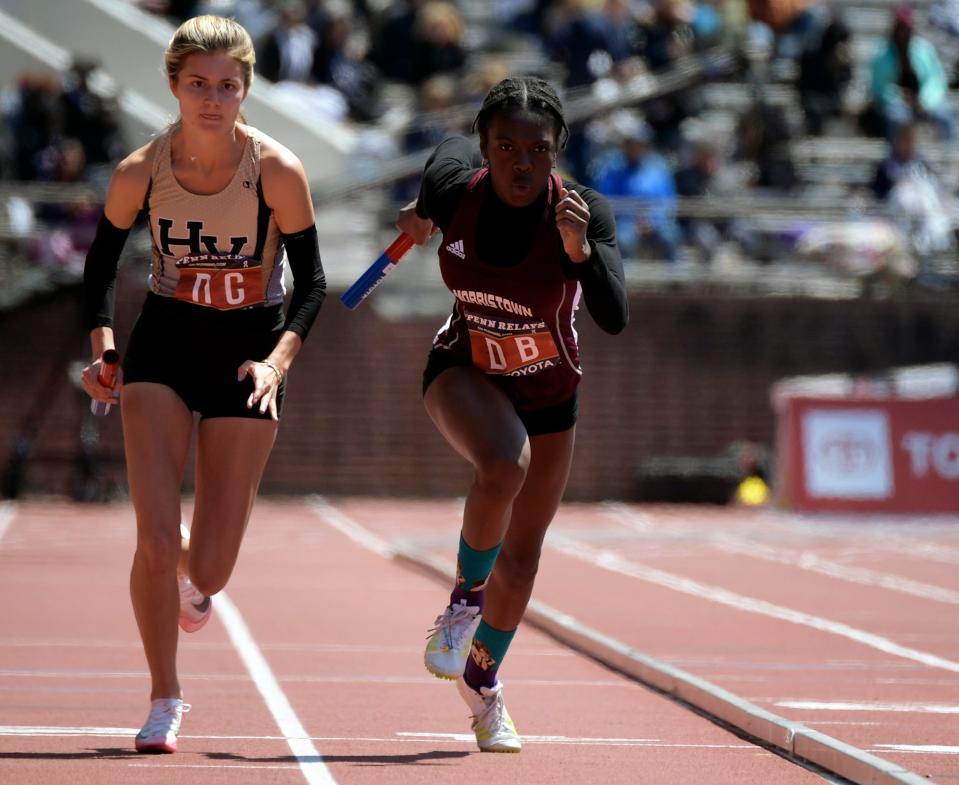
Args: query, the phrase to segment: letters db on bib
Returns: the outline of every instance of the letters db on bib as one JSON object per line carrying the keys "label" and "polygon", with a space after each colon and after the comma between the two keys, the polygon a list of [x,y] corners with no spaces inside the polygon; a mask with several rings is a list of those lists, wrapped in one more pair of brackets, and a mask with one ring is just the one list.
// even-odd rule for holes
{"label": "letters db on bib", "polygon": [[175,294],[176,299],[220,310],[228,310],[261,304],[265,301],[262,270],[262,266],[259,261],[240,255],[219,255],[206,254],[182,257],[177,263],[178,279]]}
{"label": "letters db on bib", "polygon": [[552,336],[544,322],[513,322],[467,314],[468,325],[473,363],[486,373],[515,376],[523,376],[536,373],[560,365],[559,353]]}

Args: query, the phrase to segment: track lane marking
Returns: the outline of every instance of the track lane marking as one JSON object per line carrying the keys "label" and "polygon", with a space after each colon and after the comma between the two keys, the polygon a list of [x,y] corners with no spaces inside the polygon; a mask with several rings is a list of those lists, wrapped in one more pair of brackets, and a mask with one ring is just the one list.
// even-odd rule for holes
{"label": "track lane marking", "polygon": [[[725,533],[715,534],[705,533],[704,538],[713,546],[724,551],[786,565],[824,575],[840,580],[867,586],[874,586],[924,599],[951,604],[959,604],[959,592],[946,588],[867,568],[850,566],[823,558],[808,550],[798,551],[751,541],[740,535]],[[619,522],[640,533],[679,534],[680,530],[676,527],[654,525],[647,514],[634,512],[626,505],[619,503],[604,504],[605,511]]]}
{"label": "track lane marking", "polygon": [[959,705],[918,703],[909,702],[853,701],[822,701],[800,700],[778,700],[774,705],[785,708],[789,708],[822,711],[873,712],[918,713],[935,714],[959,714]]}
{"label": "track lane marking", "polygon": [[[810,762],[827,770],[820,778],[833,783],[832,773],[847,777],[867,773],[871,781],[907,785],[926,785],[926,779],[891,762],[815,730],[775,715],[730,692],[694,675],[660,662],[619,641],[590,628],[570,615],[531,598],[526,615],[532,625],[569,647],[622,672],[632,678],[702,711],[714,722],[738,728],[765,747],[772,746],[785,752],[791,761],[807,769]],[[351,519],[330,507],[355,534],[368,534],[385,549],[384,558],[408,562],[438,578],[449,579],[455,574],[452,565],[407,544],[390,545]],[[323,520],[319,507],[310,504],[311,509]],[[358,543],[363,538],[351,536]]]}
{"label": "track lane marking", "polygon": [[237,608],[223,591],[216,595],[218,614],[239,655],[297,761],[301,772],[309,785],[337,785],[295,712]]}
{"label": "track lane marking", "polygon": [[[547,745],[610,746],[631,746],[672,748],[739,749],[756,750],[755,745],[746,743],[734,744],[684,743],[670,742],[655,738],[615,737],[572,737],[561,735],[523,735],[524,742]],[[13,736],[31,738],[56,737],[112,737],[123,738],[136,733],[138,728],[37,726],[0,726],[0,736]],[[397,731],[394,735],[385,737],[329,736],[308,737],[309,741],[330,742],[351,742],[394,743],[398,741],[413,743],[426,741],[450,743],[475,742],[474,734],[442,731]],[[236,735],[182,734],[181,739],[225,741],[261,741],[266,742],[300,740],[284,736],[266,735]]]}
{"label": "track lane marking", "polygon": [[15,502],[9,501],[2,501],[0,504],[0,543],[9,529],[11,523],[15,516],[16,512],[16,506]]}
{"label": "track lane marking", "polygon": [[620,574],[692,596],[744,611],[773,618],[840,636],[885,653],[951,672],[959,673],[959,663],[936,655],[900,645],[889,639],[833,620],[785,607],[757,598],[732,592],[721,587],[704,584],[689,578],[625,559],[615,552],[593,548],[558,534],[546,539],[547,546],[567,556],[611,572]]}

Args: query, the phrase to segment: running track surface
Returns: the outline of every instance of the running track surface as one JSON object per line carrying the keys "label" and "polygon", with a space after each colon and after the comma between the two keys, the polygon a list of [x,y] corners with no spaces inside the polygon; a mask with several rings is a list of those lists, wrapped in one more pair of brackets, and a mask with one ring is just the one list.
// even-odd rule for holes
{"label": "running track surface", "polygon": [[[397,545],[453,560],[462,502],[313,498],[258,501],[236,572],[208,627],[180,640],[180,674],[192,712],[185,716],[178,754],[171,756],[137,756],[131,740],[146,714],[149,684],[127,594],[127,578],[134,542],[134,519],[129,505],[82,506],[49,500],[0,507],[0,782],[84,785],[88,783],[338,783],[342,785],[451,782],[692,784],[817,783],[838,781],[780,757],[526,626],[520,628],[502,672],[508,706],[526,745],[520,756],[476,752],[465,708],[451,683],[433,679],[421,666],[426,630],[445,603],[447,587],[389,557]],[[534,597],[600,632],[728,690],[781,717],[798,721],[944,785],[959,780],[959,518],[874,520],[806,519],[766,510],[566,504],[550,530]]]}

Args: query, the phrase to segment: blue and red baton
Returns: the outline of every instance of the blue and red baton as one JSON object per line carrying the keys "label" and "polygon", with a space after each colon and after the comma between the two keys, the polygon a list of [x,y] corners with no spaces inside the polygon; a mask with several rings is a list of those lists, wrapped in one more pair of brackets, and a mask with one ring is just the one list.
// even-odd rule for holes
{"label": "blue and red baton", "polygon": [[[117,371],[119,367],[120,357],[119,353],[113,349],[109,349],[104,351],[101,357],[101,367],[98,376],[98,381],[101,385],[111,388],[115,387]],[[96,400],[91,400],[91,412],[97,416],[105,416],[110,410],[112,404]]]}
{"label": "blue and red baton", "polygon": [[405,233],[401,233],[389,246],[351,286],[340,297],[341,301],[348,309],[353,310],[391,273],[414,245],[413,237]]}

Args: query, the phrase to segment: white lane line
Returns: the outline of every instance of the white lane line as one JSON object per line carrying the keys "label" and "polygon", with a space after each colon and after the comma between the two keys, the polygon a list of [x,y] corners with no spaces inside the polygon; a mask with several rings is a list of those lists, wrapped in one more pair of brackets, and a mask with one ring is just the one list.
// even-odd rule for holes
{"label": "white lane line", "polygon": [[959,714],[959,706],[946,704],[929,704],[908,702],[896,703],[891,702],[847,701],[824,701],[784,700],[773,704],[780,707],[810,710],[860,712],[886,712],[909,713]]}
{"label": "white lane line", "polygon": [[[702,536],[715,547],[727,552],[785,565],[829,576],[836,579],[863,585],[878,587],[930,600],[951,604],[959,604],[959,592],[892,574],[861,567],[854,567],[825,559],[808,550],[798,551],[762,544],[731,533],[712,534],[706,533]],[[651,523],[647,514],[639,513],[620,503],[607,503],[604,507],[615,519],[640,533],[674,534],[682,532],[678,528],[667,525],[657,526]]]}
{"label": "white lane line", "polygon": [[583,543],[570,540],[559,534],[545,540],[547,545],[569,557],[591,564],[597,567],[740,610],[766,616],[840,636],[891,655],[915,661],[928,666],[959,673],[959,663],[933,654],[902,646],[884,637],[838,622],[726,590],[721,587],[707,585],[691,579],[624,559],[616,552],[591,548]]}
{"label": "white lane line", "polygon": [[[554,736],[533,736],[523,734],[523,743],[590,746],[622,746],[674,748],[721,749],[739,749],[756,751],[756,746],[751,744],[704,744],[664,742],[658,739],[626,738],[606,738]],[[397,736],[438,741],[475,742],[474,734],[435,732],[398,732]]]}
{"label": "white lane line", "polygon": [[715,546],[727,552],[787,565],[860,585],[873,586],[929,600],[951,604],[959,604],[959,592],[895,575],[866,568],[848,566],[822,558],[810,551],[797,552],[756,543],[749,543],[730,536],[723,536],[714,541]]}
{"label": "white lane line", "polygon": [[[386,654],[422,653],[422,647],[377,644],[299,643],[287,643],[275,642],[260,644],[261,651],[357,653]],[[97,648],[119,648],[141,650],[143,644],[133,641],[88,641],[81,639],[32,639],[0,638],[0,648],[12,647],[29,648],[80,648],[85,650]],[[221,643],[208,643],[193,641],[185,641],[178,644],[181,650],[189,649],[215,651],[234,651],[231,643],[225,641]],[[570,651],[559,652],[541,649],[528,649],[515,655],[539,659],[546,657],[561,658],[569,658],[574,656]]]}
{"label": "white lane line", "polygon": [[127,763],[128,767],[135,768],[155,768],[161,766],[165,769],[173,768],[184,769],[240,769],[273,770],[279,769],[284,770],[294,770],[298,767],[294,764],[218,764],[213,763],[205,764],[182,764],[168,763],[165,761],[161,763],[154,764],[150,763]]}
{"label": "white lane line", "polygon": [[388,559],[392,558],[393,550],[387,542],[366,529],[357,524],[318,495],[312,495],[307,498],[307,505],[330,526],[339,531],[358,544],[379,555]]}
{"label": "white lane line", "polygon": [[15,503],[11,501],[4,501],[0,503],[0,541],[2,541],[15,515],[16,507]]}
{"label": "white lane line", "polygon": [[[323,674],[283,674],[277,680],[283,683],[375,684],[394,685],[423,684],[436,686],[442,683],[430,675],[385,675],[381,673],[327,673]],[[0,678],[47,679],[66,679],[72,681],[85,681],[99,679],[143,679],[149,676],[148,672],[124,671],[56,670],[0,669]],[[580,687],[591,688],[631,688],[630,684],[622,680],[572,679],[514,679],[509,683],[536,686],[550,686],[566,688]],[[186,680],[227,682],[231,681],[250,682],[249,674],[185,673],[179,675]]]}
{"label": "white lane line", "polygon": [[44,737],[49,736],[63,737],[82,736],[127,737],[136,735],[140,728],[88,727],[33,726],[32,726],[0,725],[0,736]]}
{"label": "white lane line", "polygon": [[924,559],[949,564],[959,564],[959,548],[927,543],[915,543],[904,537],[889,537],[888,546],[899,552],[906,552]]}
{"label": "white lane line", "polygon": [[335,781],[326,766],[284,693],[236,606],[222,591],[217,596],[217,610],[230,638],[281,732],[286,737],[289,748],[296,758],[303,775],[309,785],[335,785]]}
{"label": "white lane line", "polygon": [[943,745],[917,745],[895,744],[875,744],[874,749],[885,752],[891,751],[907,753],[959,755],[959,746]]}
{"label": "white lane line", "polygon": [[[796,755],[843,776],[866,769],[871,776],[883,777],[882,782],[925,785],[926,780],[905,769],[831,737],[775,715],[709,682],[649,657],[623,643],[602,634],[572,617],[533,599],[526,614],[535,620],[535,626],[557,639],[586,652],[597,652],[596,657],[607,663],[616,663],[619,669],[640,681],[707,712],[710,717],[746,731],[750,735],[792,755]],[[416,551],[388,550],[385,557],[405,560],[436,576],[450,577],[454,574],[450,564]],[[349,520],[350,527],[365,531],[359,524]],[[830,782],[835,781],[827,775],[822,778]],[[433,739],[431,743],[441,743],[443,739]]]}
{"label": "white lane line", "polygon": [[[755,745],[745,743],[737,744],[702,744],[672,743],[653,738],[615,737],[571,737],[559,735],[524,735],[523,741],[538,744],[602,746],[685,747],[700,748],[743,749],[755,750]],[[136,733],[137,728],[88,727],[30,726],[0,726],[0,736],[36,737],[107,737],[124,738]],[[474,734],[436,731],[398,731],[393,737],[311,737],[310,741],[333,742],[368,742],[392,744],[398,741],[412,743],[428,740],[434,742],[454,743],[475,741]],[[235,741],[290,741],[289,737],[265,735],[223,735],[183,734],[180,739]]]}

